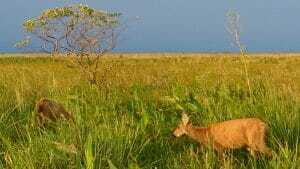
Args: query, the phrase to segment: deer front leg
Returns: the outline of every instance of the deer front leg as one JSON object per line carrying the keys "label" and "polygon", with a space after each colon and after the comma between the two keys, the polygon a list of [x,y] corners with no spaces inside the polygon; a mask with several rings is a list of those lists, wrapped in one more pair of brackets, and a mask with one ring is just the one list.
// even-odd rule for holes
{"label": "deer front leg", "polygon": [[199,143],[196,149],[196,153],[199,154],[199,152],[202,152],[204,147],[204,146]]}
{"label": "deer front leg", "polygon": [[38,127],[43,127],[45,122],[45,118],[42,114],[38,114],[37,117],[37,121]]}
{"label": "deer front leg", "polygon": [[225,152],[222,150],[217,150],[218,159],[221,161],[224,161],[225,159]]}
{"label": "deer front leg", "polygon": [[256,152],[252,149],[249,147],[247,147],[248,152],[249,152],[254,159],[256,159]]}
{"label": "deer front leg", "polygon": [[214,150],[217,152],[218,158],[220,161],[224,161],[225,159],[225,153],[224,149],[220,144],[216,143],[214,143],[213,146]]}

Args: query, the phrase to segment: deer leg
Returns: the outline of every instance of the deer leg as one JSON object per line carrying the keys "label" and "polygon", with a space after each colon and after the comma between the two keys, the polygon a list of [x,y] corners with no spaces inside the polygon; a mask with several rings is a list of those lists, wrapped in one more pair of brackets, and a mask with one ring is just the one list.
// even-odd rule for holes
{"label": "deer leg", "polygon": [[37,117],[37,123],[39,127],[43,127],[44,125],[45,119],[43,115],[41,114],[40,113]]}
{"label": "deer leg", "polygon": [[218,158],[220,161],[224,161],[225,159],[225,153],[223,149],[221,148],[217,148],[219,149],[215,149],[217,153],[218,157]]}
{"label": "deer leg", "polygon": [[271,157],[272,157],[272,152],[270,148],[268,148],[267,144],[266,146],[265,138],[264,134],[262,135],[258,138],[258,141],[254,142],[253,141],[251,145],[249,145],[249,147],[252,151],[259,152],[266,155],[266,156]]}
{"label": "deer leg", "polygon": [[225,156],[224,151],[219,151],[217,152],[218,154],[218,159],[221,161],[225,161]]}
{"label": "deer leg", "polygon": [[203,152],[204,147],[202,146],[204,145],[198,144],[196,151],[197,153],[202,152]]}
{"label": "deer leg", "polygon": [[261,143],[263,144],[259,145],[258,150],[260,152],[263,154],[264,154],[268,157],[272,157],[272,150],[265,145],[265,143]]}
{"label": "deer leg", "polygon": [[248,152],[252,155],[250,156],[253,156],[253,158],[256,158],[256,153],[252,148],[248,147],[247,148]]}
{"label": "deer leg", "polygon": [[218,154],[218,158],[220,161],[224,161],[225,159],[224,148],[218,143],[213,143],[213,147],[217,153]]}

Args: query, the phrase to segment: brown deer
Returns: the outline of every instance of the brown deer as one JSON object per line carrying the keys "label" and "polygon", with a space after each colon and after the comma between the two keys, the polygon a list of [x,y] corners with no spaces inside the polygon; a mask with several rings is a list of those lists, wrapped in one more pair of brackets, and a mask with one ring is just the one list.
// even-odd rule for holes
{"label": "brown deer", "polygon": [[72,120],[74,123],[74,118],[70,112],[66,111],[62,104],[59,103],[52,100],[46,99],[47,98],[43,98],[37,102],[36,107],[37,115],[36,113],[37,121],[38,125],[41,127],[45,125],[46,120],[55,121],[56,121],[59,119],[63,119]]}
{"label": "brown deer", "polygon": [[224,160],[224,152],[229,149],[237,149],[245,147],[249,150],[251,154],[255,157],[255,153],[258,152],[265,154],[270,157],[271,155],[271,149],[268,148],[265,141],[268,128],[266,124],[262,121],[260,119],[254,118],[236,119],[213,124],[208,127],[196,127],[189,123],[189,117],[183,112],[181,121],[178,126],[173,133],[174,136],[179,137],[185,134],[189,137],[202,144],[208,146],[212,146],[213,149],[218,153],[219,159]]}

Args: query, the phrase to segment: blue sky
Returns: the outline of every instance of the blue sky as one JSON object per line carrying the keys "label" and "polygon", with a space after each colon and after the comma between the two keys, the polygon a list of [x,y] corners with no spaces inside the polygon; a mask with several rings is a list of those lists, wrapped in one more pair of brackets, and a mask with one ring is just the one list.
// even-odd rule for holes
{"label": "blue sky", "polygon": [[228,10],[235,10],[239,12],[241,16],[242,36],[242,42],[246,45],[248,50],[252,52],[258,52],[300,51],[300,1],[298,0],[228,0],[136,0],[33,0],[2,0],[0,7],[0,52],[13,52],[17,50],[12,45],[23,36],[21,25],[24,19],[39,15],[41,10],[73,3],[86,3],[92,7],[105,10],[122,12],[125,18],[134,18],[137,16],[141,18],[140,22],[131,23],[129,30],[122,34],[124,40],[119,43],[117,51],[132,52],[214,52],[231,51],[235,50],[230,41],[230,37],[226,29],[226,14]]}

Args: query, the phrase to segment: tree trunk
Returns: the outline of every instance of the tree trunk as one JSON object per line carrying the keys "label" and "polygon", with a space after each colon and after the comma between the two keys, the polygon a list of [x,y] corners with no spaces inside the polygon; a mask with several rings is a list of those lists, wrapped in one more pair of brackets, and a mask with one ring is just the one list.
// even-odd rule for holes
{"label": "tree trunk", "polygon": [[59,40],[55,40],[54,44],[53,51],[54,54],[58,54],[59,53],[60,45]]}

